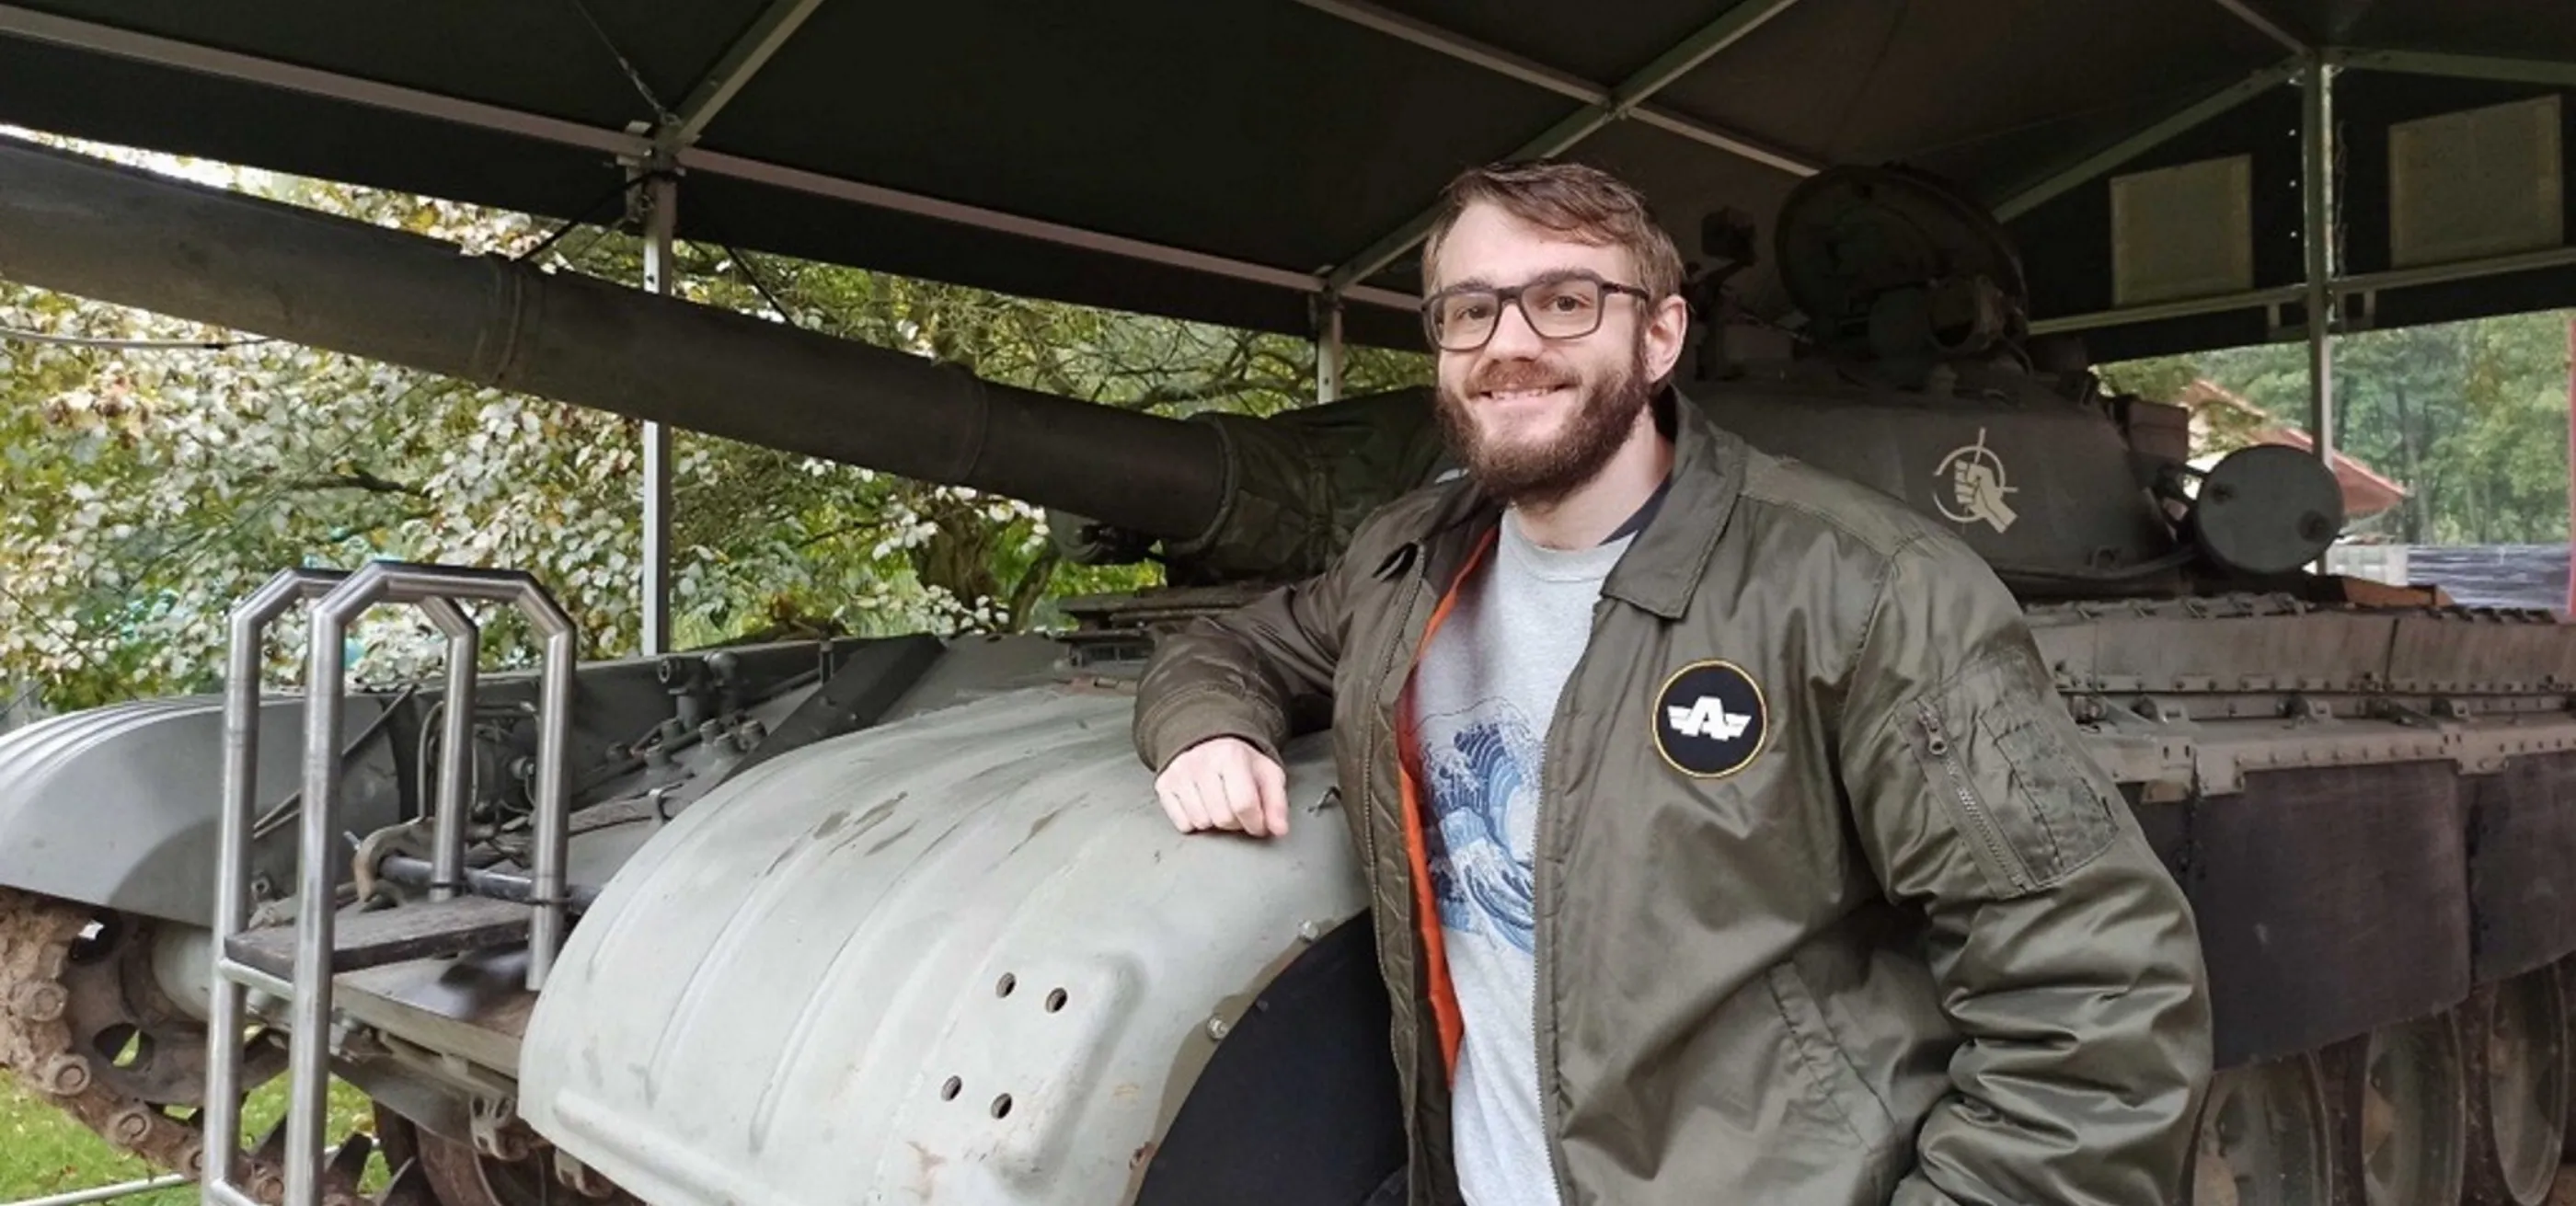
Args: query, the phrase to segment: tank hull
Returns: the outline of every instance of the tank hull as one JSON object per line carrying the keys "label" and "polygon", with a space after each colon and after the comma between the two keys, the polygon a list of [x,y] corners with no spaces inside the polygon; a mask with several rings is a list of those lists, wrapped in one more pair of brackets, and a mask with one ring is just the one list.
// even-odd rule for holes
{"label": "tank hull", "polygon": [[[660,1203],[825,1201],[857,1180],[888,1202],[1152,1201],[1144,1176],[1207,1140],[1174,1129],[1184,1102],[1227,1094],[1199,1079],[1245,1011],[1309,942],[1360,911],[1358,869],[1326,794],[1330,766],[1310,737],[1290,770],[1299,824],[1284,845],[1171,833],[1127,744],[1127,697],[1049,688],[951,709],[815,748],[723,791],[648,843],[576,932],[563,979],[538,1004],[521,1070],[525,1114],[563,1150]],[[2206,939],[2223,1069],[2300,1068],[2406,1022],[2463,1015],[2505,986],[2549,975],[2576,945],[2576,721],[2567,714],[2576,631],[2542,618],[2446,610],[2378,611],[2254,597],[2033,609],[2032,622],[2064,696],[2195,907]],[[1352,1147],[1383,1152],[1393,1115],[1350,1101]],[[1360,1021],[1362,1046],[1384,1034],[1374,1015]],[[2321,1131],[2320,1152],[2350,1154]]]}

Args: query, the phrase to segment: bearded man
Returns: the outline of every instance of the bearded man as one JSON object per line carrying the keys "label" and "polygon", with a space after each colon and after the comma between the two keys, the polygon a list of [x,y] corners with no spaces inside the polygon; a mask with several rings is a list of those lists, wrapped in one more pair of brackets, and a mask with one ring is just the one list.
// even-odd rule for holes
{"label": "bearded man", "polygon": [[1472,170],[1456,180],[1423,252],[1440,421],[1466,472],[1380,509],[1329,572],[1165,640],[1141,684],[1134,734],[1168,818],[1181,829],[1284,833],[1289,817],[1277,749],[1298,699],[1331,693],[1341,798],[1369,883],[1411,1155],[1396,1191],[1413,1204],[2172,1203],[2211,1059],[2207,996],[2194,919],[2110,780],[2084,751],[2011,595],[1961,540],[1881,494],[1747,447],[1670,388],[1687,325],[1678,254],[1634,190],[1599,171],[1546,161]]}

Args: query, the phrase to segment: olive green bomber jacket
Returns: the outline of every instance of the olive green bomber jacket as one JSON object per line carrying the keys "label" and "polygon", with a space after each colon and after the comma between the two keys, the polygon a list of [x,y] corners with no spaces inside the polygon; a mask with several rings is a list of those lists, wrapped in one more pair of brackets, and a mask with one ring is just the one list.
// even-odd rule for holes
{"label": "olive green bomber jacket", "polygon": [[[1882,494],[1750,448],[1688,404],[1678,406],[1670,494],[1606,581],[1587,650],[1566,683],[1545,747],[1535,853],[1536,1019],[1542,1114],[1564,1203],[2092,1203],[2147,1206],[2175,1201],[2210,1058],[2208,998],[2193,916],[2109,778],[2086,756],[2012,597],[1961,540]],[[1462,479],[1419,490],[1373,514],[1332,570],[1223,617],[1198,620],[1160,645],[1140,687],[1134,738],[1151,768],[1211,736],[1233,735],[1275,752],[1298,702],[1330,698],[1341,799],[1367,877],[1409,1135],[1412,1203],[1458,1202],[1447,1119],[1457,1023],[1427,896],[1401,707],[1414,660],[1444,597],[1489,541],[1500,512]]]}

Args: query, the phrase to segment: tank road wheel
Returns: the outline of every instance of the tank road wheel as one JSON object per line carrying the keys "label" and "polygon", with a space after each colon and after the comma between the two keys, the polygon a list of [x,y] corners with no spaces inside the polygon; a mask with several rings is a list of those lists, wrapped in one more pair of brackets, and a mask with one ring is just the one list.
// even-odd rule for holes
{"label": "tank road wheel", "polygon": [[2469,1200],[2479,1206],[2537,1206],[2548,1199],[2558,1168],[2569,1119],[2568,1016],[2556,969],[2546,968],[2479,989],[2465,1006],[2467,1051],[2469,1056],[2471,1122]]}
{"label": "tank road wheel", "polygon": [[[161,993],[150,969],[151,921],[111,911],[0,888],[0,1068],[12,1071],[34,1096],[77,1120],[116,1147],[162,1170],[198,1175],[206,1155],[196,1107],[202,1099],[206,1030]],[[337,1150],[348,1160],[327,1173],[323,1188],[327,1206],[357,1206],[356,1170],[371,1150],[365,1136],[356,1134]],[[283,1169],[274,1150],[265,1148],[244,1158],[241,1179],[264,1201],[282,1197]],[[281,1072],[286,1061],[266,1037],[246,1037],[245,1088]]]}
{"label": "tank road wheel", "polygon": [[2261,1064],[2228,1069],[2213,1077],[2196,1128],[2189,1170],[2189,1206],[2330,1206],[2332,1144],[2321,1072],[2314,1057],[2300,1054]]}
{"label": "tank road wheel", "polygon": [[[97,1081],[117,1095],[161,1106],[201,1103],[208,1057],[204,1023],[185,1013],[163,992],[151,962],[154,937],[162,922],[96,908],[68,950],[60,981],[68,992],[65,1021],[74,1045],[91,1057]],[[244,1041],[243,1083],[260,1084],[286,1070],[286,1052],[253,1031]]]}
{"label": "tank road wheel", "polygon": [[599,1186],[600,1194],[584,1194],[555,1180],[550,1149],[539,1148],[516,1160],[497,1159],[480,1153],[472,1143],[440,1136],[378,1102],[373,1114],[390,1165],[416,1171],[413,1198],[392,1206],[642,1206],[636,1198],[612,1186]]}
{"label": "tank road wheel", "polygon": [[2336,1158],[2339,1182],[2352,1186],[2360,1206],[2458,1206],[2464,1193],[2468,1145],[2468,1078],[2458,1016],[2447,1011],[2379,1029],[2330,1048],[2324,1058],[2341,1138]]}

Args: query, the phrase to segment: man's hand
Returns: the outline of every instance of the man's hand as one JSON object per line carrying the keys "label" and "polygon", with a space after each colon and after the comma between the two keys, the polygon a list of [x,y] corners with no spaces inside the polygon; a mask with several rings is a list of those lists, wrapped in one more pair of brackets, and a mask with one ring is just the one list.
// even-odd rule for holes
{"label": "man's hand", "polygon": [[1288,825],[1285,774],[1280,765],[1251,744],[1234,737],[1216,737],[1194,746],[1175,757],[1156,780],[1157,796],[1167,817],[1184,833],[1210,829],[1242,831],[1257,836],[1285,835]]}

